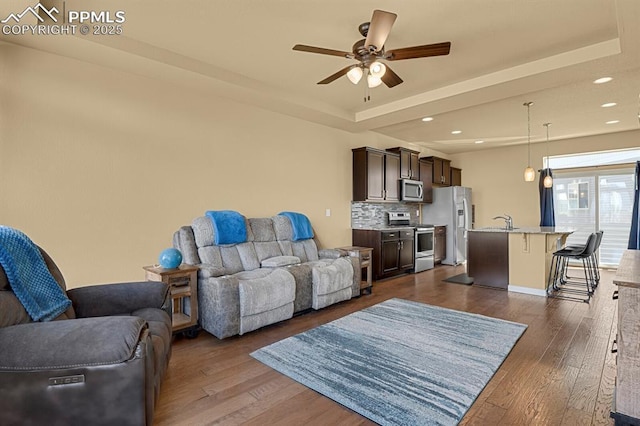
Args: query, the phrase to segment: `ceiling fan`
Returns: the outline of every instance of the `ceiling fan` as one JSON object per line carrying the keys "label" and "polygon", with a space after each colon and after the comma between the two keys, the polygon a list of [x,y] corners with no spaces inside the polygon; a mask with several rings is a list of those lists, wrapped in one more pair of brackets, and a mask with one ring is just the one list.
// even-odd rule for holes
{"label": "ceiling fan", "polygon": [[357,60],[359,63],[348,66],[320,81],[316,84],[326,84],[330,83],[346,74],[352,83],[357,84],[366,72],[368,87],[372,88],[384,83],[387,87],[391,88],[403,82],[401,78],[380,60],[392,61],[435,56],[448,55],[450,51],[451,42],[446,42],[403,48],[385,51],[384,44],[398,15],[393,13],[380,10],[374,10],[371,21],[359,25],[359,33],[366,38],[356,42],[353,46],[351,52],[323,48],[298,44],[294,45],[293,50],[344,57]]}

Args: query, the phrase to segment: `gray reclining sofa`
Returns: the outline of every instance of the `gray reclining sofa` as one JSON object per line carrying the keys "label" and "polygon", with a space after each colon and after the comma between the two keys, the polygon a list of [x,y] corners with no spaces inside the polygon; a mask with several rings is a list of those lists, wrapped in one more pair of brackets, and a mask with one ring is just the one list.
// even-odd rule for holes
{"label": "gray reclining sofa", "polygon": [[357,260],[346,256],[338,250],[332,249],[319,250],[313,238],[294,241],[292,224],[286,216],[246,219],[247,241],[236,244],[215,245],[215,229],[209,216],[202,216],[193,220],[192,226],[184,226],[174,233],[173,244],[182,254],[184,263],[198,266],[198,293],[199,321],[202,328],[220,339],[249,332],[264,326],[290,318],[295,314],[312,308],[316,310],[359,295],[360,271]]}

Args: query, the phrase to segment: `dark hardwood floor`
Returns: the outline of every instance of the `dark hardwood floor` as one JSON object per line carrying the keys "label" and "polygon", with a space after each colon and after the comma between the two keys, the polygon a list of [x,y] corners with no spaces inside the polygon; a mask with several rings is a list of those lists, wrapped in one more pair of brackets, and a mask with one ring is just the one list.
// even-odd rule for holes
{"label": "dark hardwood floor", "polygon": [[154,420],[155,425],[249,424],[254,425],[368,425],[372,422],[277,372],[250,357],[249,353],[264,346],[393,297],[402,298],[527,324],[528,328],[461,422],[466,425],[613,425],[609,416],[615,378],[615,356],[610,350],[615,334],[617,303],[612,300],[614,272],[603,270],[601,282],[590,304],[527,295],[480,287],[446,283],[441,280],[464,271],[461,267],[442,266],[432,270],[374,283],[373,293],[240,336],[219,340],[204,331],[195,339],[176,338],[167,376],[163,384]]}

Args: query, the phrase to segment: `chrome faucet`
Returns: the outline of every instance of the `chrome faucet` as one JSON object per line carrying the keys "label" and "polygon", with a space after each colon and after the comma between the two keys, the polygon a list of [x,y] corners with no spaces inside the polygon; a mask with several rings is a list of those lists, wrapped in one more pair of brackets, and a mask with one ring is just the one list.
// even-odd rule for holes
{"label": "chrome faucet", "polygon": [[497,216],[493,218],[494,220],[497,219],[501,219],[505,220],[505,229],[509,230],[513,230],[513,221],[511,216],[506,214],[503,216]]}

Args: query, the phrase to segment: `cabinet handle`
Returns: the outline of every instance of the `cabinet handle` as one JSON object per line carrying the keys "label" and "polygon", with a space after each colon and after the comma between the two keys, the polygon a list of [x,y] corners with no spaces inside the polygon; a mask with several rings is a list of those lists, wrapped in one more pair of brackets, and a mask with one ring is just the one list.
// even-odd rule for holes
{"label": "cabinet handle", "polygon": [[617,300],[618,298],[618,290],[617,290],[613,292],[612,298],[613,300]]}

